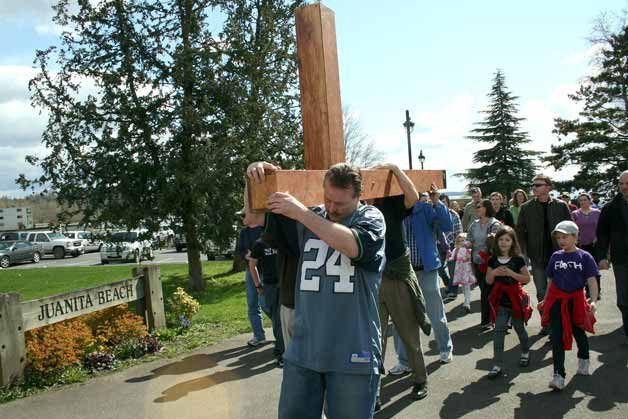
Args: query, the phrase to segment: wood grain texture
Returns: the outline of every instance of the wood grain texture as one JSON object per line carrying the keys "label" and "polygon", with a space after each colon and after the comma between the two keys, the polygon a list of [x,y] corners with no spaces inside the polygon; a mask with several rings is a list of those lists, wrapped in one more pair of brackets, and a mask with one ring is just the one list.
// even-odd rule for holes
{"label": "wood grain texture", "polygon": [[342,112],[334,12],[320,4],[311,4],[296,9],[295,13],[301,99],[301,107],[304,137],[304,167],[309,170],[326,170],[333,164],[345,161],[345,157]]}
{"label": "wood grain texture", "polygon": [[8,294],[0,294],[0,387],[8,386],[16,383],[22,377],[26,363],[26,355],[24,329],[22,319],[22,312],[18,293],[10,293]]}
{"label": "wood grain texture", "polygon": [[[275,192],[288,192],[307,206],[314,206],[324,203],[323,183],[326,170],[312,170],[290,171],[285,170],[266,176],[266,180],[262,183],[249,182],[248,187],[249,195],[248,199],[253,210],[261,210],[266,208],[266,201],[269,195]],[[401,195],[402,191],[394,175],[388,170],[362,170],[363,184],[363,191],[360,198],[366,200],[382,197]],[[444,188],[445,170],[406,170],[404,171],[412,181],[418,191],[428,191],[432,182],[439,188]]]}

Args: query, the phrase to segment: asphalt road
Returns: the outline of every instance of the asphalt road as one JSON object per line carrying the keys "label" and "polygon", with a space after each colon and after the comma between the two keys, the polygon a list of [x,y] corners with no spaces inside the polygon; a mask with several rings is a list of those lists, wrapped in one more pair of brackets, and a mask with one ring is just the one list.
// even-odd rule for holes
{"label": "asphalt road", "polygon": [[[534,313],[527,328],[532,340],[530,367],[521,369],[517,365],[519,355],[518,340],[513,332],[506,337],[505,375],[494,381],[485,378],[492,365],[492,332],[481,332],[477,327],[479,320],[479,289],[473,290],[473,312],[466,316],[461,306],[461,298],[447,305],[449,325],[454,345],[454,358],[451,364],[439,365],[433,337],[422,336],[425,358],[429,373],[429,396],[421,401],[413,401],[407,395],[411,385],[408,377],[383,376],[383,408],[375,418],[453,418],[580,419],[595,418],[628,419],[628,345],[621,329],[621,317],[615,305],[614,279],[610,271],[604,271],[602,281],[603,296],[597,315],[596,334],[590,336],[591,377],[573,376],[577,366],[575,349],[566,353],[567,387],[561,392],[551,392],[547,385],[552,371],[551,348],[547,339],[537,335],[540,328],[538,312]],[[85,418],[114,419],[261,419],[276,418],[282,372],[274,362],[271,343],[256,349],[247,348],[246,342],[250,335],[245,334],[173,359],[164,359],[93,379],[83,384],[69,386],[0,406],[0,418],[23,419],[41,418],[52,419],[81,419]],[[390,341],[385,365],[389,370],[396,362]]]}
{"label": "asphalt road", "polygon": [[[56,259],[51,255],[47,255],[38,263],[28,263],[16,265],[12,265],[9,269],[25,269],[51,267],[91,266],[111,266],[109,265],[101,265],[100,252],[91,252],[75,257],[68,256],[63,259]],[[187,263],[187,252],[178,252],[174,249],[154,250],[155,259],[152,261],[142,261],[142,264],[170,264]],[[125,263],[129,264],[132,262],[112,262],[112,264],[121,263]]]}

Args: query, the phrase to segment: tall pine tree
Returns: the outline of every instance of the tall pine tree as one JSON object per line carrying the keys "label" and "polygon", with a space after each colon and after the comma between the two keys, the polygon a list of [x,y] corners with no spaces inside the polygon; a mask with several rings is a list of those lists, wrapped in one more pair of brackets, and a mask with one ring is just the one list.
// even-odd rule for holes
{"label": "tall pine tree", "polygon": [[507,89],[503,72],[498,69],[495,74],[491,91],[488,95],[490,102],[488,109],[481,112],[488,116],[481,122],[475,124],[479,127],[470,130],[472,134],[465,138],[484,143],[492,144],[491,148],[480,150],[474,153],[473,162],[481,164],[480,167],[472,168],[461,174],[471,185],[478,186],[486,193],[497,191],[509,196],[511,192],[525,184],[529,183],[535,173],[534,157],[540,153],[522,149],[522,145],[527,144],[530,140],[527,133],[520,130],[520,123],[525,119],[516,117],[517,109],[516,101],[518,97],[511,94]]}
{"label": "tall pine tree", "polygon": [[258,159],[274,160],[286,167],[299,165],[300,142],[297,72],[293,12],[301,0],[79,0],[74,8],[69,0],[58,0],[54,21],[65,29],[58,46],[37,53],[35,62],[40,71],[30,84],[33,105],[47,112],[50,118],[41,139],[50,153],[43,158],[29,157],[28,161],[41,167],[44,175],[38,179],[27,179],[22,175],[18,181],[26,189],[35,182],[51,187],[62,206],[82,212],[84,224],[104,224],[129,228],[146,227],[155,231],[163,220],[180,224],[187,238],[190,285],[195,291],[205,288],[200,255],[207,240],[225,244],[233,237],[237,211],[242,205],[243,174],[247,164]]}
{"label": "tall pine tree", "polygon": [[602,33],[598,40],[603,46],[597,58],[598,70],[597,74],[587,77],[577,92],[568,96],[574,101],[583,105],[578,118],[573,120],[556,117],[554,133],[558,134],[561,144],[551,147],[551,154],[543,159],[557,169],[570,165],[575,165],[579,168],[572,182],[573,187],[587,190],[596,189],[608,192],[615,189],[617,178],[621,172],[628,169],[628,26],[624,26],[615,33]]}

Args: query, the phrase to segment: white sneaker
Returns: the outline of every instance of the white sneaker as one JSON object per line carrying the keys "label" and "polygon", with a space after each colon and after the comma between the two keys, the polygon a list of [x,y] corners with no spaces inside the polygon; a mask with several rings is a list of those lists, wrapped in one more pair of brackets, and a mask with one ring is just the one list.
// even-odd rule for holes
{"label": "white sneaker", "polygon": [[248,341],[247,344],[248,346],[255,347],[262,345],[267,342],[266,341],[265,339],[258,339],[254,337]]}
{"label": "white sneaker", "polygon": [[398,364],[389,370],[389,374],[394,375],[392,376],[397,376],[405,374],[411,372],[411,368],[407,366],[400,364]]}
{"label": "white sneaker", "polygon": [[442,364],[447,364],[451,362],[453,357],[452,352],[453,351],[448,351],[450,352],[444,352],[440,353],[440,357],[439,362]]}
{"label": "white sneaker", "polygon": [[589,376],[590,374],[589,369],[590,363],[589,359],[582,359],[578,358],[578,368],[577,373],[578,375]]}
{"label": "white sneaker", "polygon": [[565,378],[560,375],[561,374],[555,373],[554,372],[553,379],[549,382],[549,387],[556,390],[563,390],[565,386]]}

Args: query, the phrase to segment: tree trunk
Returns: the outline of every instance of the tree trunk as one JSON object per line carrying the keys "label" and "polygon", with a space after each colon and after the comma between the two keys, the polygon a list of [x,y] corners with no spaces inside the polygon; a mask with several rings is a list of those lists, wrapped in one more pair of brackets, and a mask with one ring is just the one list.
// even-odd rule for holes
{"label": "tree trunk", "polygon": [[[194,56],[191,41],[193,22],[193,0],[184,0],[179,2],[179,9],[182,31],[182,41],[183,49],[182,60],[178,63],[182,68],[182,76],[183,103],[181,123],[183,134],[181,138],[183,167],[185,168],[183,178],[183,190],[194,190],[194,179],[188,175],[193,172],[194,153],[193,146],[193,139],[198,137],[198,128],[194,121],[196,116],[194,106],[193,88],[195,81],[193,70],[193,62]],[[194,291],[203,291],[206,287],[206,283],[203,278],[200,256],[201,248],[198,237],[198,214],[200,210],[197,203],[191,198],[191,194],[184,194],[182,207],[184,212],[183,221],[183,227],[186,235],[189,273],[189,287]]]}
{"label": "tree trunk", "polygon": [[198,238],[195,233],[193,239],[196,243],[193,247],[192,242],[192,237],[186,234],[188,249],[187,247],[189,280],[189,288],[194,291],[203,291],[206,287],[206,282],[203,278],[202,266]]}

